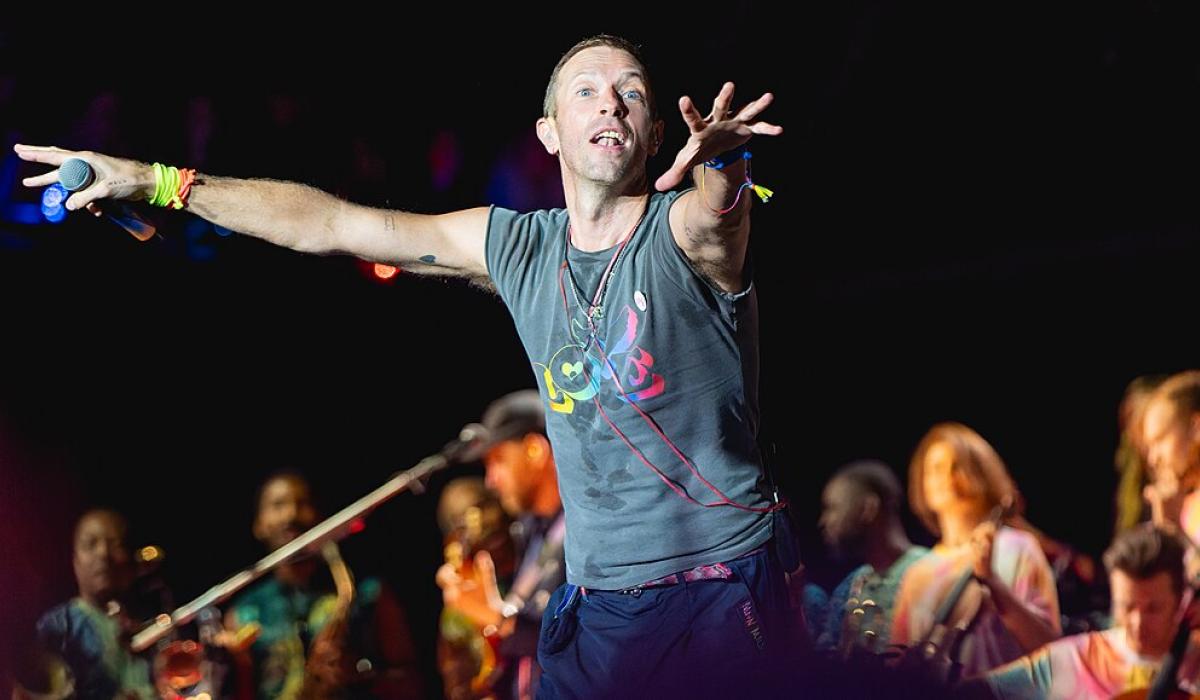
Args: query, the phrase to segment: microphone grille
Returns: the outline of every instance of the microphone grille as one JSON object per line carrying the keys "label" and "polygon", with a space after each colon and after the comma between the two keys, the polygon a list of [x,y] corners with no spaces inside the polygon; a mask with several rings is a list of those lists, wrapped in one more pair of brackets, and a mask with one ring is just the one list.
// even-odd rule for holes
{"label": "microphone grille", "polygon": [[59,182],[67,191],[77,191],[85,188],[90,185],[94,177],[94,172],[90,165],[81,159],[73,158],[65,161],[59,168]]}

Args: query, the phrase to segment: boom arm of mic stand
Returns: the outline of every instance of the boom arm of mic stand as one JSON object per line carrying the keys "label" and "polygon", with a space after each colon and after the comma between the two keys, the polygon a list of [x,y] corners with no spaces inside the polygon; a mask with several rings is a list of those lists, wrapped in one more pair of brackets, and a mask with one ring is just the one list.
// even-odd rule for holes
{"label": "boom arm of mic stand", "polygon": [[135,653],[146,650],[177,627],[190,622],[204,608],[224,602],[237,592],[273,569],[302,553],[319,551],[326,542],[340,540],[348,535],[351,523],[368,514],[384,502],[408,490],[419,491],[426,477],[454,463],[444,455],[438,454],[426,458],[410,469],[397,474],[385,483],[307,531],[295,539],[213,587],[192,601],[174,610],[170,615],[162,614],[132,637],[130,647]]}

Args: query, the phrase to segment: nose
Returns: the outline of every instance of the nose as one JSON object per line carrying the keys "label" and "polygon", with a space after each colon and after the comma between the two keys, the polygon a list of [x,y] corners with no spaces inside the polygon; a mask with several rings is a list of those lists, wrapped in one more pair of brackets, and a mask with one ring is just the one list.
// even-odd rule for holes
{"label": "nose", "polygon": [[615,87],[605,91],[601,103],[601,114],[608,115],[619,118],[625,116],[628,112],[626,107],[620,94]]}
{"label": "nose", "polygon": [[1147,462],[1152,468],[1157,469],[1161,466],[1162,451],[1156,442],[1153,442],[1146,447],[1146,458]]}
{"label": "nose", "polygon": [[1127,616],[1126,621],[1126,625],[1130,631],[1132,633],[1136,636],[1140,633],[1141,623],[1141,617],[1139,611],[1131,611]]}

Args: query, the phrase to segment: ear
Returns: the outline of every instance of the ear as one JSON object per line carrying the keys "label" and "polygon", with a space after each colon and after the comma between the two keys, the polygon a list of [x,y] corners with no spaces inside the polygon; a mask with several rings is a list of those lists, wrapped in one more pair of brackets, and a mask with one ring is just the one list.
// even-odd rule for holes
{"label": "ear", "polygon": [[535,128],[538,138],[550,155],[557,155],[559,150],[559,144],[556,130],[556,126],[552,117],[542,117],[537,120]]}
{"label": "ear", "polygon": [[523,438],[522,443],[527,463],[539,469],[543,469],[548,462],[551,452],[550,445],[547,438],[539,433],[529,433]]}
{"label": "ear", "polygon": [[873,493],[863,495],[862,504],[859,516],[860,522],[864,525],[872,525],[878,518],[881,510],[879,497]]}
{"label": "ear", "polygon": [[652,137],[649,150],[649,155],[653,156],[657,154],[663,144],[665,129],[665,122],[662,120],[657,120],[653,126]]}
{"label": "ear", "polygon": [[255,538],[261,542],[266,542],[266,535],[260,518],[256,516],[252,528],[252,532]]}

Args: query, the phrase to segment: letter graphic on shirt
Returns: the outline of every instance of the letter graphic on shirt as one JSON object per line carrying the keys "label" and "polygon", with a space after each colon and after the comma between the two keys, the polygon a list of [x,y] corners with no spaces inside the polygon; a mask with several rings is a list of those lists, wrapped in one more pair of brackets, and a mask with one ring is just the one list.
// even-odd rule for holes
{"label": "letter graphic on shirt", "polygon": [[606,350],[604,339],[598,338],[592,343],[582,324],[575,320],[571,325],[574,343],[561,347],[546,364],[534,363],[541,371],[551,411],[572,415],[575,402],[590,400],[599,393],[601,378],[619,385],[615,390],[624,402],[637,402],[665,394],[665,381],[663,376],[652,371],[655,361],[652,353],[635,344],[642,324],[638,312],[627,303],[622,310],[623,330],[615,344]]}

